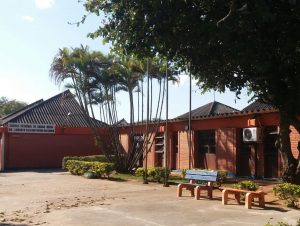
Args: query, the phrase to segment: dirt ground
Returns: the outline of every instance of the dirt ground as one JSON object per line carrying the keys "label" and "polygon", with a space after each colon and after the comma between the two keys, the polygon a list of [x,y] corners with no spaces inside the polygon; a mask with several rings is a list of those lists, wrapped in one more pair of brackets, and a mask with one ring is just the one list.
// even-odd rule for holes
{"label": "dirt ground", "polygon": [[258,225],[262,226],[269,222],[273,223],[283,221],[294,225],[300,217],[300,211],[284,207],[272,194],[272,185],[263,185],[263,190],[269,193],[266,197],[266,209],[255,206],[250,210],[245,209],[243,205],[236,204],[234,200],[230,200],[229,205],[223,206],[221,202],[221,193],[214,190],[212,201],[205,198],[196,201],[186,193],[180,198],[176,198],[176,186],[164,187],[160,184],[151,183],[147,185],[134,181],[111,181],[103,179],[86,179],[82,177],[74,176],[66,172],[56,171],[28,171],[26,172],[10,172],[0,173],[0,225],[65,225],[69,226],[86,225],[122,225],[126,226],[149,225],[164,226],[188,225],[192,226],[201,225]]}

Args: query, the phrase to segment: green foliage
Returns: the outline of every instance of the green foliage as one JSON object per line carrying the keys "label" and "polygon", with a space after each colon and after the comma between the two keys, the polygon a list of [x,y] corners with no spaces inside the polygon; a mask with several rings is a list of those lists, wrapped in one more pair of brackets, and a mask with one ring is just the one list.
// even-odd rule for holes
{"label": "green foliage", "polygon": [[5,116],[18,110],[26,106],[27,105],[26,103],[15,100],[9,100],[5,97],[0,97],[0,118]]}
{"label": "green foliage", "polygon": [[[164,178],[165,174],[165,168],[163,167],[153,167],[148,169],[148,175],[154,179],[152,180],[159,182],[157,183],[161,183],[161,180]],[[168,170],[167,168],[167,177],[169,176],[170,172],[169,168]]]}
{"label": "green foliage", "polygon": [[[156,182],[161,183],[161,182],[165,175],[165,168],[163,167],[151,167],[147,169],[147,174],[150,178],[151,181],[155,181]],[[145,169],[143,168],[137,168],[135,172],[135,175],[141,177],[145,174]],[[169,177],[170,171],[171,170],[167,169],[167,177]]]}
{"label": "green foliage", "polygon": [[[121,56],[113,55],[105,55],[98,51],[90,51],[88,47],[81,45],[80,47],[74,48],[66,48],[60,49],[54,58],[50,68],[50,77],[58,84],[66,82],[71,82],[68,87],[74,89],[77,98],[82,109],[87,123],[91,129],[94,136],[95,143],[103,152],[110,161],[115,163],[115,167],[120,171],[125,172],[131,171],[137,164],[139,160],[136,156],[141,156],[144,151],[144,145],[140,145],[139,150],[132,150],[136,148],[134,141],[134,132],[133,125],[135,117],[134,104],[134,94],[136,91],[140,92],[140,83],[144,78],[146,69],[148,69],[148,75],[159,81],[160,88],[158,94],[158,102],[156,115],[158,115],[158,111],[163,102],[161,98],[164,92],[162,80],[165,76],[165,72],[166,65],[162,65],[162,60],[158,57],[150,59],[146,62],[139,59],[132,55]],[[130,129],[129,138],[129,150],[124,151],[119,139],[119,123],[117,119],[117,93],[120,91],[128,92],[130,117],[128,125]],[[100,112],[100,118],[105,123],[105,127],[110,128],[106,131],[108,136],[109,142],[105,142],[95,127],[94,122],[95,116],[92,105],[98,105]],[[168,72],[169,80],[178,81],[173,75],[172,65],[168,65]]]}
{"label": "green foliage", "polygon": [[90,171],[86,172],[83,174],[83,178],[84,177],[88,179],[92,179],[96,178],[94,173],[92,172],[88,172]]}
{"label": "green foliage", "polygon": [[285,200],[288,207],[297,207],[300,196],[300,185],[297,185],[289,183],[283,183],[273,187],[273,191],[276,196],[283,200]]}
{"label": "green foliage", "polygon": [[[268,222],[268,223],[263,226],[294,226],[285,222],[279,221],[281,222],[278,222],[275,224],[274,225]],[[300,226],[300,218],[299,218],[295,226]]]}
{"label": "green foliage", "polygon": [[234,188],[245,190],[256,191],[258,188],[259,187],[255,182],[251,181],[242,181],[234,185]]}
{"label": "green foliage", "polygon": [[69,160],[74,160],[90,162],[108,162],[107,158],[103,155],[92,155],[88,156],[67,156],[63,158],[62,163],[62,169],[65,170],[66,168],[66,162]]}
{"label": "green foliage", "polygon": [[224,170],[218,170],[218,175],[217,179],[220,184],[221,182],[221,184],[226,182],[227,180],[228,171]]}
{"label": "green foliage", "polygon": [[114,164],[110,163],[96,162],[91,162],[75,160],[67,160],[65,165],[67,170],[74,175],[83,175],[87,172],[91,173],[95,178],[99,178],[104,176],[109,177],[109,176],[114,170]]}
{"label": "green foliage", "polygon": [[141,167],[140,167],[136,169],[135,174],[135,175],[139,177],[143,177],[145,172],[145,169]]}
{"label": "green foliage", "polygon": [[[227,89],[234,91],[239,95],[242,89],[246,87],[257,97],[278,109],[280,114],[280,130],[287,132],[291,124],[300,132],[299,119],[295,117],[300,111],[300,47],[299,43],[300,31],[300,4],[296,1],[277,1],[263,0],[251,1],[247,0],[231,1],[224,0],[212,1],[203,0],[195,1],[178,0],[170,1],[153,0],[149,1],[127,1],[87,0],[83,2],[87,13],[104,16],[105,20],[90,37],[95,38],[101,35],[105,42],[111,42],[115,51],[122,54],[131,54],[146,58],[158,55],[178,64],[182,68],[186,68],[189,62],[189,69],[194,76],[202,90],[206,91],[211,89],[223,92]],[[300,184],[300,172],[296,170],[300,160],[288,157],[292,155],[289,145],[289,133],[285,132],[285,137],[280,133],[280,150],[287,160],[284,164],[285,168],[284,179]],[[86,20],[85,14],[81,22]]]}

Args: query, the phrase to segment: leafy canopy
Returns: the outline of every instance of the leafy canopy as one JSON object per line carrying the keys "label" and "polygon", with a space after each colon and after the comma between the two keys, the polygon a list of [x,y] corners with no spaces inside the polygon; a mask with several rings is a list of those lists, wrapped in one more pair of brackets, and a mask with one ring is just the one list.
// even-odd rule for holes
{"label": "leafy canopy", "polygon": [[105,19],[98,30],[89,35],[93,38],[102,36],[113,44],[115,51],[131,53],[141,56],[153,56],[159,53],[174,61],[184,65],[191,62],[191,71],[198,80],[201,87],[205,89],[213,88],[222,91],[227,87],[238,94],[243,87],[248,86],[256,95],[273,104],[280,109],[286,109],[291,115],[300,110],[300,83],[300,1],[284,0],[273,1],[269,0],[234,0],[230,1],[220,0],[169,0],[163,1],[159,0],[141,1],[134,0],[130,1],[89,0],[85,2],[86,12],[104,15]]}
{"label": "leafy canopy", "polygon": [[14,100],[10,100],[6,97],[0,97],[0,118],[5,116],[18,110],[27,105],[26,103],[20,101]]}

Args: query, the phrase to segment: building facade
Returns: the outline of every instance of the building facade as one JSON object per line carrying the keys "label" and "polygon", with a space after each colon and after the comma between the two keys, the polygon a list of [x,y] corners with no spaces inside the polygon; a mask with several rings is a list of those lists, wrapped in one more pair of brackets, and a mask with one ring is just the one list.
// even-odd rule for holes
{"label": "building facade", "polygon": [[[0,170],[14,169],[43,168],[61,167],[63,157],[68,156],[95,155],[102,152],[95,146],[93,137],[90,129],[86,121],[79,105],[71,93],[68,90],[47,100],[40,100],[29,105],[12,114],[1,119],[0,136]],[[99,121],[95,121],[98,128],[98,132],[104,134],[103,124]]]}
{"label": "building facade", "polygon": [[[167,166],[172,169],[206,168],[211,169],[225,170],[239,176],[269,178],[276,178],[281,176],[282,168],[282,163],[280,155],[275,145],[278,132],[279,118],[278,111],[271,106],[256,101],[241,111],[217,102],[213,102],[196,109],[192,111],[191,133],[188,128],[189,123],[188,118],[189,112],[169,121],[168,126],[168,135],[165,134],[165,124],[161,123],[158,131],[151,135],[151,139],[150,143],[153,143],[147,156],[147,162],[148,166],[165,166],[164,153],[166,149]],[[294,128],[291,128],[291,143],[294,156],[297,157],[298,153],[297,147],[300,140],[300,136]],[[129,147],[128,142],[126,130],[124,130],[121,141],[124,147]],[[251,136],[258,136],[253,140],[247,133],[249,131]]]}

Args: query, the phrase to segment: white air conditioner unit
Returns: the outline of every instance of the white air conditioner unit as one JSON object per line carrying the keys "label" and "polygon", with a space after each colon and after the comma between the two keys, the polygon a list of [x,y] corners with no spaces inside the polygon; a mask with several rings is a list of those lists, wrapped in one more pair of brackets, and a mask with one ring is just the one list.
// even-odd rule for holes
{"label": "white air conditioner unit", "polygon": [[246,142],[258,142],[262,141],[262,133],[261,128],[255,127],[251,127],[249,128],[243,128],[243,141]]}

